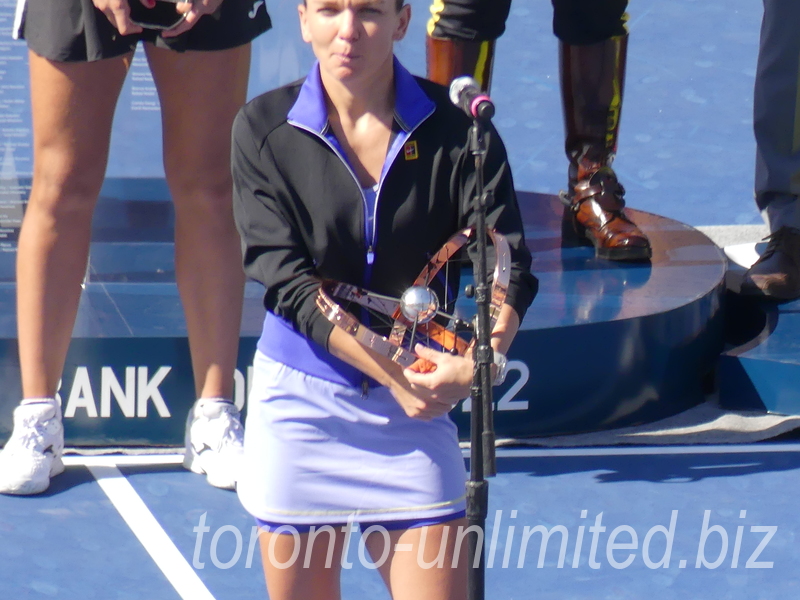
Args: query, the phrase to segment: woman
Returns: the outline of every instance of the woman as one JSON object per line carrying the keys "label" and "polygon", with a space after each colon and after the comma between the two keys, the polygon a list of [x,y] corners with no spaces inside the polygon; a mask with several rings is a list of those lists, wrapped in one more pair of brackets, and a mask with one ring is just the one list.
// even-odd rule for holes
{"label": "woman", "polygon": [[[231,401],[244,284],[238,239],[231,211],[230,128],[236,112],[246,100],[251,40],[271,26],[265,9],[253,11],[252,0],[198,0],[171,5],[186,16],[172,31],[145,29],[131,22],[128,0],[20,0],[21,33],[28,41],[32,106],[34,171],[32,188],[19,238],[17,264],[18,330],[23,400],[15,412],[14,432],[0,457],[0,493],[31,494],[46,490],[52,477],[63,471],[61,411],[55,397],[75,322],[88,255],[93,211],[103,182],[115,107],[137,43],[142,40],[161,103],[165,172],[175,209],[175,249],[176,277],[185,314],[198,401],[188,417],[186,467],[207,475],[210,484],[231,489],[235,484],[234,463],[241,454],[241,428],[237,411]],[[152,8],[155,0],[131,0]]]}
{"label": "woman", "polygon": [[[473,360],[418,347],[418,353],[437,365],[435,371],[418,374],[366,349],[322,315],[315,304],[322,277],[342,281],[398,297],[450,236],[471,221],[472,159],[464,149],[469,120],[448,102],[446,89],[411,76],[393,57],[393,43],[405,37],[411,9],[400,0],[309,0],[298,8],[303,39],[311,45],[318,61],[306,80],[263,95],[242,108],[233,126],[234,213],[243,240],[245,272],[265,285],[266,320],[256,356],[245,440],[245,466],[237,489],[244,506],[257,518],[268,590],[271,600],[339,598],[339,569],[350,521],[372,531],[365,543],[394,598],[463,599],[466,595],[466,549],[459,553],[456,532],[463,525],[465,471],[454,427],[446,413],[467,394],[473,372]],[[513,267],[509,294],[493,333],[492,346],[505,353],[535,292],[536,282],[528,270],[530,263],[504,150],[497,136],[492,134],[485,179],[498,197],[487,220],[510,238]]]}

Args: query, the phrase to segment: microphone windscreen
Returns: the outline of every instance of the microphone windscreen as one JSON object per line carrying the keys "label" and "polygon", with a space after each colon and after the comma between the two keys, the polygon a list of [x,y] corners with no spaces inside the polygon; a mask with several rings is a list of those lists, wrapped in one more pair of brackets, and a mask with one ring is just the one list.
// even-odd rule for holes
{"label": "microphone windscreen", "polygon": [[462,96],[465,90],[469,89],[471,87],[478,91],[480,90],[480,87],[475,79],[469,76],[462,76],[453,80],[449,89],[449,95],[451,102],[457,106],[462,106]]}

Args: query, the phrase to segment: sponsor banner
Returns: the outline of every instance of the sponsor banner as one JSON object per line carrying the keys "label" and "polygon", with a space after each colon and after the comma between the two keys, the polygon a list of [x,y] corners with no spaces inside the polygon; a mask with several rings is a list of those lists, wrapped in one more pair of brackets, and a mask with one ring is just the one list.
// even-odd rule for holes
{"label": "sponsor banner", "polygon": [[[494,388],[494,425],[497,438],[518,438],[581,432],[652,421],[689,407],[702,400],[700,381],[709,365],[693,359],[694,354],[676,352],[661,380],[654,379],[648,369],[652,355],[628,356],[630,371],[626,377],[620,377],[618,353],[625,349],[625,335],[615,340],[590,328],[572,327],[553,329],[520,331],[509,355],[509,374],[504,385]],[[99,446],[182,445],[186,415],[195,398],[188,343],[185,337],[77,338],[72,341],[59,391],[63,411],[67,446]],[[0,376],[5,384],[0,391],[0,445],[6,440],[12,429],[12,412],[21,397],[16,339],[0,339]],[[245,410],[257,337],[244,337],[240,340],[238,365],[234,378],[234,402]],[[450,412],[462,440],[469,439],[472,402],[467,398]],[[655,401],[672,394],[680,378],[679,394],[670,402]],[[579,362],[576,348],[594,357],[593,361]],[[579,374],[572,372],[580,364]]]}
{"label": "sponsor banner", "polygon": [[[58,394],[64,417],[66,444],[72,446],[174,446],[183,444],[183,434],[186,417],[195,397],[187,338],[161,338],[85,338],[72,340]],[[0,444],[6,440],[12,429],[12,413],[20,398],[19,369],[15,340],[0,340],[0,369],[8,385],[0,393]],[[234,399],[238,407],[244,408],[256,338],[242,338],[239,348],[239,362],[234,378]]]}
{"label": "sponsor banner", "polygon": [[[116,447],[135,446],[173,446],[182,445],[186,416],[195,399],[195,394],[187,338],[78,338],[72,340],[58,394],[64,417],[66,444],[70,446]],[[524,361],[511,358],[509,384],[497,388],[496,410],[510,418],[497,417],[499,422],[514,423],[516,427],[528,420],[530,402],[525,397],[530,370]],[[12,414],[21,397],[16,340],[0,340],[0,367],[5,385],[0,393],[0,443],[4,443],[12,430]],[[234,401],[246,417],[246,399],[251,380],[252,360],[258,339],[249,337],[240,339],[238,365],[234,377]],[[454,409],[452,416],[458,425],[462,439],[468,439],[471,404],[468,399]],[[497,431],[500,437],[511,434],[503,427]]]}

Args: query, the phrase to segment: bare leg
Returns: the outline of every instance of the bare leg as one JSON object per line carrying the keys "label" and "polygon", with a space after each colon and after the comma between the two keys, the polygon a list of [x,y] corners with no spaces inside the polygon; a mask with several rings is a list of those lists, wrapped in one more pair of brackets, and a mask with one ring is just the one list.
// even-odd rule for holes
{"label": "bare leg", "polygon": [[341,560],[345,539],[341,526],[332,528],[333,534],[325,529],[296,537],[286,534],[278,534],[261,531],[259,537],[262,559],[270,600],[341,600],[340,581]]}
{"label": "bare leg", "polygon": [[250,53],[250,45],[223,51],[175,53],[146,44],[146,52],[159,94],[162,112],[165,170],[176,212],[175,251],[176,276],[186,319],[197,396],[231,398],[240,330],[244,280],[239,239],[233,220],[230,163],[230,138],[233,119],[246,98]]}
{"label": "bare leg", "polygon": [[[437,525],[388,532],[389,548],[386,548],[386,539],[381,532],[371,532],[366,541],[366,545],[382,576],[394,600],[464,600],[467,596],[467,555],[466,540],[459,549],[457,542],[459,527],[467,527],[464,518]],[[457,556],[456,567],[453,566],[453,556]]]}
{"label": "bare leg", "polygon": [[132,55],[88,63],[64,63],[49,61],[30,52],[34,166],[33,185],[19,238],[17,261],[17,317],[23,396],[27,398],[54,396],[62,372],[77,312],[89,249],[92,213],[104,178],[113,113]]}

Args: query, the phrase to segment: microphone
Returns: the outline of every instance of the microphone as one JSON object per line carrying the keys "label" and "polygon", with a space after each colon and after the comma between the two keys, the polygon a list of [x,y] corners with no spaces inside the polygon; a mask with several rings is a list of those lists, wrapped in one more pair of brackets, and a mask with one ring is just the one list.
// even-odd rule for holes
{"label": "microphone", "polygon": [[469,116],[483,122],[489,122],[495,113],[495,107],[489,96],[482,91],[477,81],[471,77],[467,76],[462,76],[453,80],[449,89],[449,95],[451,102],[463,110]]}

